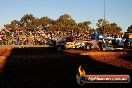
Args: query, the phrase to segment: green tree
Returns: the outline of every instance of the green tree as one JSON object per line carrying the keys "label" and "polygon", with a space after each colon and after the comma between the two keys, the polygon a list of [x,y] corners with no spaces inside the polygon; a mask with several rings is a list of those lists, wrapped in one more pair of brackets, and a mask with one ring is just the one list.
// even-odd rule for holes
{"label": "green tree", "polygon": [[12,31],[11,26],[11,24],[5,24],[4,27],[5,28],[9,30],[10,31]]}
{"label": "green tree", "polygon": [[46,30],[51,29],[54,22],[55,21],[47,17],[43,17],[39,19],[41,20],[40,21],[42,29]]}
{"label": "green tree", "polygon": [[98,26],[97,30],[99,33],[100,34],[110,36],[118,36],[122,34],[121,32],[122,30],[121,26],[120,28],[116,23],[110,23],[107,21],[102,20],[104,19],[99,19],[97,25]]}
{"label": "green tree", "polygon": [[127,32],[132,33],[132,24],[129,28],[128,26]]}
{"label": "green tree", "polygon": [[13,20],[15,21],[11,21],[11,28],[13,31],[18,30],[20,30],[17,28],[21,26],[21,23],[17,20]]}
{"label": "green tree", "polygon": [[86,21],[84,22],[78,23],[78,26],[81,31],[86,31],[91,29],[90,26],[91,22],[90,21]]}
{"label": "green tree", "polygon": [[26,27],[28,31],[34,31],[39,30],[39,26],[41,25],[40,20],[37,18],[34,19],[30,22],[27,23]]}
{"label": "green tree", "polygon": [[96,22],[97,28],[98,26],[97,31],[100,32],[98,33],[103,35],[105,32],[106,34],[106,25],[108,24],[110,24],[102,19],[99,19],[98,22],[97,24]]}
{"label": "green tree", "polygon": [[74,30],[76,25],[77,25],[75,21],[75,20],[72,19],[70,15],[66,14],[63,14],[65,15],[61,15],[57,20],[55,20],[54,24],[54,28],[57,30],[66,31],[70,31]]}
{"label": "green tree", "polygon": [[34,15],[30,14],[27,14],[23,16],[20,20],[21,26],[26,27],[28,25],[26,24],[30,22],[34,19],[36,18],[32,16]]}
{"label": "green tree", "polygon": [[111,32],[110,30],[111,36],[113,34],[120,35],[122,30],[121,26],[120,28],[116,23],[112,23],[110,24],[111,26]]}

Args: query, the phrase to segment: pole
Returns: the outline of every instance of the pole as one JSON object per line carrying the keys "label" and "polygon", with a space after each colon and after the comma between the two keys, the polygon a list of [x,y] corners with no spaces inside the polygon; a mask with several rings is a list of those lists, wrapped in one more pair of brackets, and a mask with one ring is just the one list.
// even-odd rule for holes
{"label": "pole", "polygon": [[105,0],[104,1],[104,34],[102,35],[105,35],[105,21],[106,19],[105,17],[106,13],[105,15],[106,11],[105,12],[106,8]]}
{"label": "pole", "polygon": [[104,1],[104,22],[105,20],[105,8],[106,10],[105,0]]}

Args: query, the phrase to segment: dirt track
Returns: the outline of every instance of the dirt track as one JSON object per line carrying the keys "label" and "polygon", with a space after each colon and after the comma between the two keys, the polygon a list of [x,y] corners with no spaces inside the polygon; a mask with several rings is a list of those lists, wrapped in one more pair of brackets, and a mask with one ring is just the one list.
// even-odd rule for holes
{"label": "dirt track", "polygon": [[[110,52],[112,53],[106,52],[99,52],[91,51],[85,52],[87,51],[74,50],[70,50],[60,53],[55,51],[55,50],[47,48],[22,48],[24,49],[18,48],[20,49],[13,49],[9,57],[5,59],[4,68],[3,72],[1,72],[0,83],[0,88],[52,88],[56,87],[57,88],[80,88],[80,87],[76,82],[76,75],[78,71],[78,68],[81,64],[84,69],[85,69],[87,75],[88,74],[127,74],[131,76],[132,74],[131,65],[130,63],[132,62],[131,57],[131,51],[127,52]],[[130,83],[126,84],[90,84],[86,85],[86,87],[93,88],[131,88],[130,81]],[[118,64],[117,60],[118,61],[122,61],[123,65],[119,62]],[[119,57],[121,58],[115,58],[115,56]],[[114,58],[109,58],[109,56],[113,57]],[[9,53],[5,55],[8,56]],[[106,58],[104,60],[104,57],[108,57]],[[130,64],[130,66],[127,65]],[[103,54],[103,59],[102,57]]]}
{"label": "dirt track", "polygon": [[0,72],[2,72],[4,66],[6,61],[6,58],[8,58],[9,54],[10,56],[11,48],[0,48]]}
{"label": "dirt track", "polygon": [[127,51],[88,51],[74,50],[66,50],[66,52],[73,53],[78,53],[78,54],[87,56],[91,57],[91,59],[104,63],[119,67],[128,69],[132,70],[132,50],[130,51],[131,50]]}

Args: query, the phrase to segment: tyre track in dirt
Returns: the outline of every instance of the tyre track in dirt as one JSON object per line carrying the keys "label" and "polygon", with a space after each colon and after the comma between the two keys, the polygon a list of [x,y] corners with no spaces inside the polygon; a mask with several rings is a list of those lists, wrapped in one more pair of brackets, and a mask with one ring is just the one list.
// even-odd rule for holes
{"label": "tyre track in dirt", "polygon": [[[88,51],[74,50],[67,50],[72,52],[74,53],[63,52],[59,52],[52,50],[54,49],[40,48],[26,48],[20,49],[22,48],[18,49],[13,49],[11,54],[7,59],[5,64],[5,68],[1,77],[0,78],[1,79],[0,83],[0,88],[131,88],[130,85],[131,87],[130,83],[128,84],[89,84],[85,86],[87,87],[81,87],[77,84],[76,80],[76,76],[78,72],[78,68],[81,64],[84,69],[85,69],[87,75],[88,74],[126,74],[131,75],[132,73],[130,70],[117,67],[102,63],[94,60],[90,57],[86,55],[81,55],[78,53],[85,53]],[[5,87],[1,87],[2,86],[7,86]]]}
{"label": "tyre track in dirt", "polygon": [[66,50],[66,52],[75,53],[77,53],[81,55],[85,55],[91,57],[92,60],[94,60],[104,63],[115,66],[127,69],[132,70],[132,52],[130,51],[129,50],[129,55],[127,52],[123,51],[116,52],[108,51],[88,51],[74,50]]}
{"label": "tyre track in dirt", "polygon": [[92,53],[93,52],[88,52],[90,53],[83,53],[80,55],[88,55],[94,60],[104,63],[119,67],[128,69],[132,70],[132,61],[125,60],[125,58],[120,57],[123,56],[129,57],[130,60],[132,57],[132,56],[128,56],[128,55],[121,52],[102,52],[104,53],[98,52],[94,52],[93,56]]}

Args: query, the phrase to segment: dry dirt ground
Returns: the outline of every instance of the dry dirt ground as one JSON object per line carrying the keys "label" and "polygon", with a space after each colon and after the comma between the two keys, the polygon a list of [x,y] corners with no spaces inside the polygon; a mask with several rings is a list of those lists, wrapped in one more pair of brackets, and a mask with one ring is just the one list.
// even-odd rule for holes
{"label": "dry dirt ground", "polygon": [[2,72],[4,66],[6,61],[6,58],[10,55],[11,51],[11,48],[0,48],[0,72]]}
{"label": "dry dirt ground", "polygon": [[79,86],[76,81],[76,75],[78,72],[78,68],[81,64],[82,66],[86,72],[86,74],[126,74],[130,75],[130,78],[132,78],[132,50],[116,51],[101,51],[93,50],[89,51],[75,50],[66,50],[63,52],[58,52],[55,50],[51,48],[42,48],[44,47],[39,48],[39,47],[35,48],[31,47],[33,48],[12,48],[14,49],[8,48],[0,48],[0,88],[55,88],[105,88],[132,88],[131,84],[132,82],[128,83],[116,84],[108,83],[110,84],[88,84],[84,86]]}
{"label": "dry dirt ground", "polygon": [[89,51],[75,50],[66,50],[66,52],[73,53],[78,53],[78,54],[87,56],[91,57],[92,60],[96,60],[96,61],[108,64],[119,67],[128,69],[132,70],[132,50],[125,50],[111,51],[97,51],[99,50]]}

